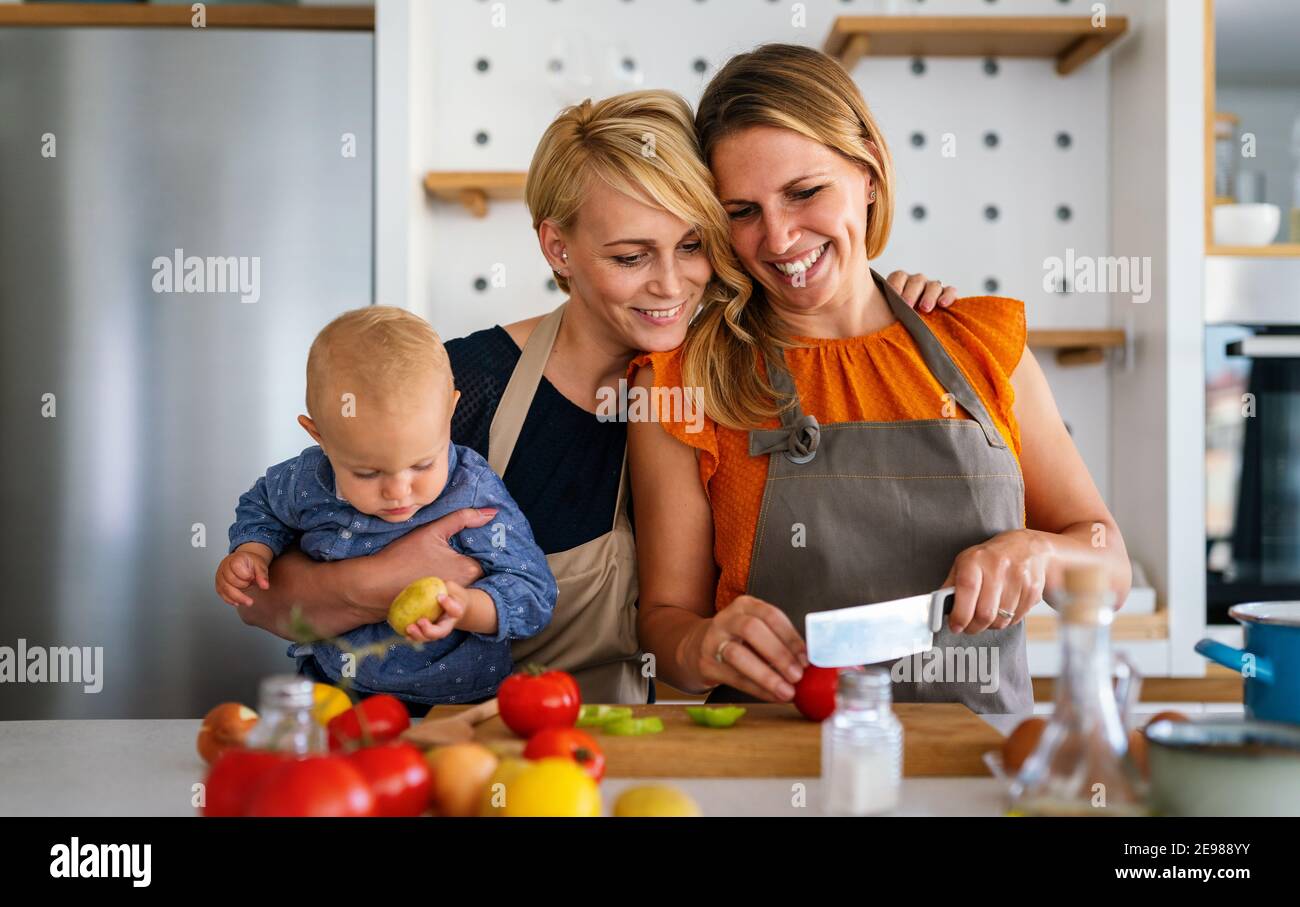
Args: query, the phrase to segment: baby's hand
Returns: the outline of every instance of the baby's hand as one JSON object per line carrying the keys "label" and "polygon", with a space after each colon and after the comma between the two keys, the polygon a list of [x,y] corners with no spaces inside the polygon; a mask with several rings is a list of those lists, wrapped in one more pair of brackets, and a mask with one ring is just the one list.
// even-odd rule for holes
{"label": "baby's hand", "polygon": [[448,592],[439,596],[438,601],[444,610],[442,614],[435,622],[424,618],[407,627],[407,637],[416,642],[432,642],[445,638],[455,629],[458,622],[464,617],[468,602],[468,591],[458,584],[444,580]]}
{"label": "baby's hand", "polygon": [[262,589],[269,589],[269,568],[272,552],[269,547],[255,543],[249,543],[240,546],[225,558],[218,567],[215,584],[217,592],[222,599],[235,606],[255,604],[253,599],[241,591],[254,582]]}

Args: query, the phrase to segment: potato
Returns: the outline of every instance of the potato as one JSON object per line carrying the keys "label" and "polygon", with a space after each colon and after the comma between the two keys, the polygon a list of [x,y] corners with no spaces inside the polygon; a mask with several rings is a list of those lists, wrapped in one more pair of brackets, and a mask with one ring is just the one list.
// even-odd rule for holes
{"label": "potato", "polygon": [[388,624],[400,635],[405,636],[407,627],[425,618],[434,623],[442,614],[443,610],[437,598],[447,592],[446,584],[439,577],[425,577],[410,584],[398,594],[391,604],[388,614]]}

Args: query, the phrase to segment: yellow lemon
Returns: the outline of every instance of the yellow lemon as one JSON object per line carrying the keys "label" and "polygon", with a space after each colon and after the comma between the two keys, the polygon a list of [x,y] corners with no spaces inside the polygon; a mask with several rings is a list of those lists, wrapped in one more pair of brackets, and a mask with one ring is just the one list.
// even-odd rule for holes
{"label": "yellow lemon", "polygon": [[410,584],[397,595],[390,606],[387,619],[390,626],[400,635],[405,635],[407,627],[423,618],[435,621],[441,616],[443,610],[437,598],[446,593],[447,589],[444,581],[437,577],[425,577]]}
{"label": "yellow lemon", "polygon": [[646,785],[626,789],[618,798],[615,804],[613,813],[614,817],[700,817],[702,813],[699,807],[691,797],[674,787],[663,785]]}
{"label": "yellow lemon", "polygon": [[599,817],[601,808],[600,797],[596,782],[574,761],[566,758],[548,757],[534,762],[519,771],[505,790],[505,802],[502,814],[508,817]]}
{"label": "yellow lemon", "polygon": [[314,683],[313,688],[313,698],[312,717],[322,726],[327,726],[331,719],[352,707],[353,704],[347,694],[340,688],[322,683]]}
{"label": "yellow lemon", "polygon": [[483,794],[480,815],[488,817],[499,817],[505,815],[505,805],[508,799],[508,793],[511,785],[521,772],[529,768],[531,763],[526,759],[509,757],[501,760],[488,782]]}

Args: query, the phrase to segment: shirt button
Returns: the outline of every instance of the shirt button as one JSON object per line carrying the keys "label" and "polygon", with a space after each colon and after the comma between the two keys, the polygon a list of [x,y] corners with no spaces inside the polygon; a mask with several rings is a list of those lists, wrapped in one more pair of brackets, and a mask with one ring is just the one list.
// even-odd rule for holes
{"label": "shirt button", "polygon": [[349,529],[345,529],[341,531],[340,536],[344,539],[349,539],[352,537],[352,533]]}

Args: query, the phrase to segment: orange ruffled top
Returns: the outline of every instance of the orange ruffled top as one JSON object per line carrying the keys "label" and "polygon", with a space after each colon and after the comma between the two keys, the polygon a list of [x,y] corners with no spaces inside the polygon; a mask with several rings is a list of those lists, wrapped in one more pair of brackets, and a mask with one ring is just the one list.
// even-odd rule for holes
{"label": "orange ruffled top", "polygon": [[[944,389],[927,368],[913,339],[900,321],[869,335],[838,339],[795,337],[805,347],[787,350],[786,358],[806,413],[814,415],[821,424],[861,421],[909,421],[943,417]],[[686,432],[686,422],[660,421],[673,437],[696,450],[700,479],[710,500],[714,522],[714,557],[720,572],[714,605],[720,610],[745,591],[768,466],[768,455],[749,457],[747,432],[726,427],[706,419],[702,431]],[[962,298],[951,306],[921,316],[969,380],[1018,460],[1020,455],[1020,434],[1013,412],[1014,394],[1010,379],[1026,345],[1026,326],[1023,302],[1009,298],[986,296]],[[629,376],[651,364],[656,387],[682,387],[681,348],[669,352],[640,354],[629,367]],[[777,428],[780,421],[774,418],[759,427]]]}

